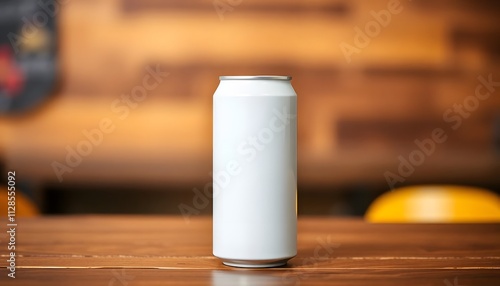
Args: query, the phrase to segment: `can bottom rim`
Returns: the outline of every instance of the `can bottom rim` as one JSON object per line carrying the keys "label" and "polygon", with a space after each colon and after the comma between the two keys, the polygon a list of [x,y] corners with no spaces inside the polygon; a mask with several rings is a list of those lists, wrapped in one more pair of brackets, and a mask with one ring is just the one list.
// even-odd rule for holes
{"label": "can bottom rim", "polygon": [[286,265],[289,258],[285,258],[287,259],[273,260],[241,260],[227,259],[223,259],[223,264],[229,266],[233,267],[246,268],[266,268],[277,267]]}

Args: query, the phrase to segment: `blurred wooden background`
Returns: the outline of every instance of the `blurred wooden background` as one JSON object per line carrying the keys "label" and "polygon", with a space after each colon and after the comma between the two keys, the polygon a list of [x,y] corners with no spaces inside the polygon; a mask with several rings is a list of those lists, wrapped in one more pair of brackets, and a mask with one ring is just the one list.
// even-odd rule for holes
{"label": "blurred wooden background", "polygon": [[[211,180],[211,101],[220,75],[249,74],[292,74],[299,105],[299,194],[302,198],[304,213],[317,213],[318,208],[325,212],[358,214],[375,195],[389,188],[384,177],[386,171],[397,172],[399,155],[406,158],[416,147],[413,140],[429,138],[434,128],[444,128],[448,137],[402,185],[421,183],[450,183],[480,185],[500,191],[500,97],[497,89],[454,131],[443,119],[444,112],[474,94],[480,75],[500,82],[500,5],[497,1],[399,0],[402,12],[392,15],[390,23],[348,63],[339,45],[344,42],[353,46],[356,26],[362,29],[374,18],[370,12],[387,9],[388,0],[365,1],[327,0],[304,1],[294,0],[220,1],[228,10],[220,18],[211,0],[188,1],[134,0],[74,0],[62,5],[57,17],[60,35],[60,83],[51,100],[39,109],[22,116],[0,118],[0,153],[6,168],[16,170],[20,178],[36,189],[37,200],[48,210],[85,211],[85,206],[62,208],[53,206],[54,197],[45,193],[52,189],[60,197],[75,189],[76,199],[64,198],[72,202],[92,202],[90,192],[94,190],[115,191],[125,188],[130,191],[123,210],[147,189],[163,190],[161,199],[171,203],[157,206],[158,211],[177,212],[177,203],[190,202],[193,188],[201,188]],[[56,161],[64,164],[68,146],[75,148],[84,138],[82,131],[97,128],[102,118],[110,118],[116,127],[88,156],[59,182],[51,164]],[[141,83],[148,65],[169,73],[168,77],[122,120],[111,110],[112,103]],[[156,209],[143,200],[143,210]],[[155,195],[147,195],[154,205]]]}

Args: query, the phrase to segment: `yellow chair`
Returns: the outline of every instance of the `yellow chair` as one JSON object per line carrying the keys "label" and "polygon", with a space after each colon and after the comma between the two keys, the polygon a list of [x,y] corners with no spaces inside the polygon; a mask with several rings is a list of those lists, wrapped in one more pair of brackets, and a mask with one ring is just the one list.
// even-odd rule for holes
{"label": "yellow chair", "polygon": [[[35,216],[39,214],[38,210],[34,203],[20,191],[21,190],[16,189],[15,194],[15,213],[16,217],[26,217]],[[7,217],[8,213],[8,194],[7,187],[3,186],[0,186],[0,214],[3,218]]]}
{"label": "yellow chair", "polygon": [[377,223],[470,223],[493,222],[500,222],[500,197],[496,194],[488,190],[479,188],[471,187],[447,185],[427,186],[417,186],[400,188],[386,193],[377,198],[370,206],[365,216],[366,221]]}

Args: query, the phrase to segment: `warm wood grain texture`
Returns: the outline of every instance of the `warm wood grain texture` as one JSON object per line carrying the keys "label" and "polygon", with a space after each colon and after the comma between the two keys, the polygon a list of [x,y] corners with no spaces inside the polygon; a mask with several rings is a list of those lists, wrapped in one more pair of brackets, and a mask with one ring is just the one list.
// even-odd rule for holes
{"label": "warm wood grain texture", "polygon": [[[222,265],[219,259],[212,256],[211,217],[190,218],[189,222],[180,217],[138,216],[67,216],[63,217],[44,217],[18,220],[17,237],[18,268],[16,280],[7,279],[5,265],[6,251],[2,246],[0,277],[1,285],[65,285],[69,282],[74,285],[368,285],[398,285],[497,285],[500,281],[500,224],[459,224],[451,225],[369,224],[360,220],[307,217],[299,218],[298,255],[285,267],[272,269],[252,270],[230,268]],[[5,244],[6,236],[4,231],[0,236],[0,244]]]}
{"label": "warm wood grain texture", "polygon": [[[111,118],[117,127],[72,173],[65,174],[64,183],[77,184],[84,182],[125,184],[136,183],[153,185],[205,183],[211,170],[211,97],[218,84],[218,76],[224,74],[290,74],[299,99],[298,120],[299,175],[303,183],[336,187],[351,184],[385,184],[384,170],[397,171],[399,154],[405,157],[416,148],[414,140],[428,138],[434,128],[443,127],[450,136],[405,183],[448,182],[499,185],[500,164],[497,156],[498,144],[493,143],[500,102],[499,89],[470,116],[458,130],[452,130],[442,118],[444,112],[474,93],[480,75],[491,74],[496,82],[500,76],[499,5],[494,1],[400,1],[403,11],[391,17],[391,22],[348,63],[340,47],[341,42],[354,45],[355,27],[362,29],[374,19],[372,14],[388,7],[389,0],[326,0],[304,1],[297,0],[221,1],[233,5],[221,20],[211,0],[190,1],[134,0],[71,0],[62,5],[57,16],[59,39],[60,83],[51,101],[28,117],[0,118],[0,155],[9,167],[23,173],[25,178],[42,183],[59,182],[51,165],[52,161],[64,162],[67,146],[75,147],[84,138],[82,131],[96,128],[101,118]],[[142,79],[148,65],[158,65],[171,74],[123,121],[110,108],[113,101],[130,92]]]}

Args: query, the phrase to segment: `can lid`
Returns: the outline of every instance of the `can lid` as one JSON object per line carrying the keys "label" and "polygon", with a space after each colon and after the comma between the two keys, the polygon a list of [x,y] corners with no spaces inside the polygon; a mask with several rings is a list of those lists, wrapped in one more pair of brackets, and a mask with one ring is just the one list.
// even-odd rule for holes
{"label": "can lid", "polygon": [[292,77],[290,76],[267,75],[266,75],[257,75],[253,76],[220,76],[219,79],[222,80],[287,80],[287,81],[292,79]]}

